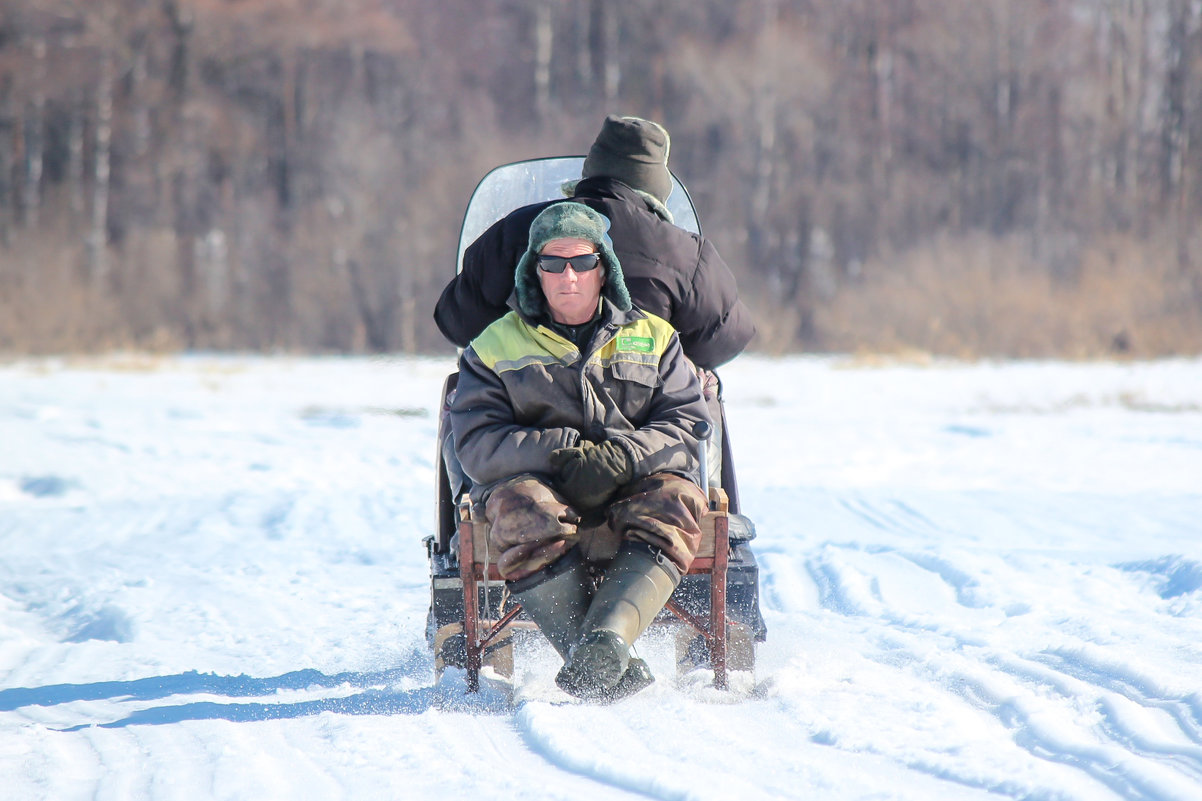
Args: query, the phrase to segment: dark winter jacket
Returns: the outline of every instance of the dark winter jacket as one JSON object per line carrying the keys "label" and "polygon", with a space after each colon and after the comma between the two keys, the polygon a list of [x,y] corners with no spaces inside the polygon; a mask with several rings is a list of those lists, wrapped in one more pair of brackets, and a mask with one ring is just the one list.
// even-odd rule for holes
{"label": "dark winter jacket", "polygon": [[691,433],[696,422],[709,419],[696,374],[685,360],[677,334],[665,320],[638,310],[620,311],[606,298],[602,303],[602,319],[589,345],[581,350],[550,327],[512,311],[492,324],[464,350],[460,360],[458,386],[450,411],[456,451],[464,469],[476,485],[472,492],[480,498],[496,483],[519,474],[533,474],[549,480],[551,451],[578,445],[582,439],[616,442],[630,457],[635,479],[660,472],[673,472],[695,479],[697,442]]}
{"label": "dark winter jacket", "polygon": [[[680,342],[689,358],[699,366],[713,369],[738,355],[756,332],[749,312],[738,298],[735,278],[710,241],[670,224],[653,211],[650,203],[627,185],[613,179],[598,177],[579,181],[573,200],[587,204],[611,220],[610,234],[635,306],[667,320],[679,332]],[[531,222],[550,202],[520,208],[490,227],[466,250],[462,272],[445,288],[433,314],[442,333],[457,346],[464,347],[487,326],[507,312],[507,303],[514,286],[514,267],[525,250]]]}

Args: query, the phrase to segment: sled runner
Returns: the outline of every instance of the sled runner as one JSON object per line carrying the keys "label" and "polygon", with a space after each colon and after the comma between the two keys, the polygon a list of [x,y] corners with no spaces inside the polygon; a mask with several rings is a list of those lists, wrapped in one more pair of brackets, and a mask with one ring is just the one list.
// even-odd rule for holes
{"label": "sled runner", "polygon": [[[451,374],[444,383],[437,450],[436,531],[425,539],[431,576],[431,597],[426,638],[434,650],[436,673],[450,666],[465,669],[468,691],[478,691],[482,668],[504,678],[513,676],[514,632],[537,631],[505,588],[488,549],[487,522],[468,497],[469,481],[456,466],[447,412],[459,375]],[[681,673],[701,667],[712,670],[714,687],[726,688],[730,670],[754,670],[754,643],[765,639],[766,630],[759,608],[758,565],[748,542],[755,536],[752,522],[739,513],[738,492],[720,395],[715,447],[707,448],[709,509],[702,519],[703,540],[698,556],[653,626],[675,626],[677,665]],[[563,197],[562,184],[579,178],[583,156],[519,162],[494,169],[480,182],[466,210],[456,267],[460,269],[467,246],[496,221],[520,206]],[[696,213],[686,189],[673,176],[674,188],[667,205],[678,227],[700,234]]]}

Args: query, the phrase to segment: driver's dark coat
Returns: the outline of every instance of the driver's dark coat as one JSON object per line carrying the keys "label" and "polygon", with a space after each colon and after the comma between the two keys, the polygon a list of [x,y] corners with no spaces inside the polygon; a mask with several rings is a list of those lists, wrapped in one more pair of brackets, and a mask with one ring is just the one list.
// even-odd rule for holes
{"label": "driver's dark coat", "polygon": [[[677,330],[685,354],[698,366],[712,369],[732,359],[744,349],[756,331],[748,310],[738,298],[735,277],[709,240],[679,228],[658,216],[644,198],[624,183],[608,178],[592,178],[579,181],[574,199],[604,214],[611,222],[610,234],[634,305],[667,320]],[[444,289],[433,316],[442,333],[455,344],[464,348],[491,323],[509,311],[507,303],[514,286],[514,268],[527,247],[530,223],[551,201],[519,208],[489,228],[466,250],[462,272]]]}

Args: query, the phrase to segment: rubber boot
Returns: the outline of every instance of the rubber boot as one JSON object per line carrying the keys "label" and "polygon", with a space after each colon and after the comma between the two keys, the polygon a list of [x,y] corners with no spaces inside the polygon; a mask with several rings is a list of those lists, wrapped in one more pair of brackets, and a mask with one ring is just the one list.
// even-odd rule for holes
{"label": "rubber boot", "polygon": [[592,583],[579,550],[572,549],[560,559],[531,576],[507,583],[509,588],[530,619],[534,621],[555,649],[565,661],[579,637],[580,627],[588,611],[592,593]]}
{"label": "rubber boot", "polygon": [[581,640],[571,651],[567,662],[556,678],[557,684],[568,693],[588,699],[614,700],[620,683],[630,682],[639,685],[632,688],[621,687],[625,695],[633,694],[654,680],[640,659],[642,675],[626,676],[631,661],[630,648],[664,606],[680,581],[680,572],[660,551],[641,543],[629,542],[623,545],[605,573],[605,577],[597,590],[581,627]]}

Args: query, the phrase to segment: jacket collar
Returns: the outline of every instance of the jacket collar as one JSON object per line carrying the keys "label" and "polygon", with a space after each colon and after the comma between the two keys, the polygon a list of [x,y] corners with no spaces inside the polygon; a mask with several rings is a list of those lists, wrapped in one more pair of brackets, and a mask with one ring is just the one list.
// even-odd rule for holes
{"label": "jacket collar", "polygon": [[582,197],[608,199],[616,199],[636,203],[642,203],[642,197],[637,190],[622,182],[612,178],[600,176],[580,180],[575,187],[575,197]]}
{"label": "jacket collar", "polygon": [[592,199],[609,199],[621,201],[644,207],[649,211],[670,223],[674,223],[673,216],[664,203],[649,193],[634,188],[616,179],[602,176],[597,176],[577,181],[574,186],[574,197]]}
{"label": "jacket collar", "polygon": [[[647,314],[635,307],[625,311],[621,310],[607,298],[602,296],[601,321],[593,338],[593,344],[599,347],[609,341],[621,327],[629,323],[646,318]],[[526,315],[518,307],[515,294],[511,294],[509,306],[522,321],[532,328],[570,345],[569,341],[553,330],[547,317],[533,318]],[[589,352],[595,349],[590,347]]]}

